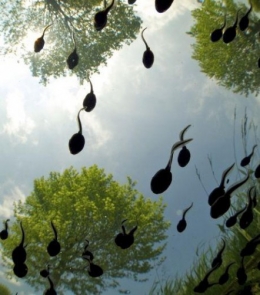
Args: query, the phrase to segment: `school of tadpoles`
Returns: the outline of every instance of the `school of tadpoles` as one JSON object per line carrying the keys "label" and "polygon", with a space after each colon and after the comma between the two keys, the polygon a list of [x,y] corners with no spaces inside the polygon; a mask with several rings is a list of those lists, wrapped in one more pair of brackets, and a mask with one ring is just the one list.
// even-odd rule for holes
{"label": "school of tadpoles", "polygon": [[[156,172],[152,178],[150,185],[151,191],[155,194],[160,194],[166,191],[169,187],[172,181],[172,174],[171,170],[174,152],[178,149],[181,148],[177,158],[179,166],[183,168],[189,163],[191,156],[190,150],[185,146],[194,139],[184,139],[184,135],[191,125],[187,125],[180,133],[178,141],[172,145],[169,160],[165,167]],[[248,181],[250,175],[247,169],[245,172],[246,176],[241,180],[231,185],[226,190],[227,176],[234,167],[235,163],[223,171],[220,185],[211,192],[208,197],[208,203],[210,207],[210,216],[214,219],[221,217],[231,208],[231,199],[235,191]],[[83,150],[85,143],[85,139],[82,133],[82,126],[80,118],[81,111],[90,112],[95,108],[97,100],[93,90],[93,85],[89,78],[90,86],[90,91],[83,100],[83,105],[78,112],[77,118],[79,129],[70,139],[68,144],[70,153],[75,155]],[[257,204],[257,194],[255,186],[249,188],[247,195],[247,202],[245,206],[227,219],[225,225],[229,228],[238,223],[241,229],[245,229],[253,222],[254,216],[254,209]],[[194,287],[194,292],[199,293],[203,293],[209,288],[215,285],[224,285],[229,279],[229,268],[236,263],[230,262],[227,266],[217,282],[209,283],[208,279],[211,273],[222,266],[222,255],[227,244],[223,238],[223,245],[211,263],[211,268],[205,275],[198,285]],[[230,27],[226,28],[226,14],[223,26],[213,31],[210,35],[210,40],[215,43],[222,38],[224,43],[228,44],[234,40],[236,36],[237,24],[242,32],[248,28],[249,22],[249,15],[253,9],[252,4],[250,4],[250,8],[238,23],[239,10],[237,13],[235,23]],[[25,234],[21,221],[20,223],[22,236],[20,244],[12,251],[12,259],[14,264],[13,271],[17,277],[22,278],[27,275],[28,269],[25,263],[27,255],[25,242]],[[253,255],[257,247],[260,243],[260,234],[258,234],[247,243],[240,253],[241,259],[241,263],[237,271],[237,280],[240,285],[244,285],[247,280],[246,270],[244,264],[244,260],[246,256]],[[124,224],[128,219],[124,219],[121,224],[122,232],[118,233],[114,239],[115,244],[122,249],[128,249],[134,242],[134,233],[137,229],[137,225],[127,233]],[[88,262],[88,274],[92,277],[100,277],[103,273],[102,267],[94,263],[94,256],[92,252],[88,250],[89,242],[87,239],[86,244],[82,253],[82,258]],[[114,0],[105,9],[96,13],[94,17],[94,26],[97,31],[101,31],[106,27],[108,19],[108,14],[114,5]],[[58,233],[52,221],[51,226],[54,233],[54,237],[45,249],[51,257],[57,256],[60,252],[62,247],[58,240]],[[144,28],[141,33],[141,37],[145,45],[146,49],[143,54],[142,62],[147,69],[151,68],[154,62],[154,55],[144,38],[144,31],[148,28]],[[66,61],[69,69],[72,70],[78,65],[80,59],[77,53],[76,44],[73,31],[74,50],[68,57]],[[57,294],[50,276],[50,264],[46,268],[41,270],[40,275],[48,280],[50,286],[45,293],[47,295],[53,295]],[[172,4],[174,0],[155,0],[155,7],[158,13],[162,13],[168,10]],[[40,36],[34,43],[34,52],[39,53],[44,47],[45,43],[44,36],[47,29],[54,24],[50,24],[44,28],[41,38]],[[188,211],[193,207],[193,203],[183,211],[182,218],[177,225],[177,231],[181,233],[185,230],[187,223],[185,217]],[[240,166],[243,168],[250,164],[251,159],[258,145],[254,145],[251,153],[241,160]],[[5,221],[5,227],[0,233],[0,237],[3,241],[8,238],[8,220]],[[254,171],[254,178],[260,178],[260,163]],[[128,0],[129,5],[135,3],[135,0]],[[231,293],[234,290],[230,290],[226,295]],[[247,294],[251,294],[249,289]],[[237,219],[240,214],[239,222]],[[260,261],[258,267],[260,270]]]}

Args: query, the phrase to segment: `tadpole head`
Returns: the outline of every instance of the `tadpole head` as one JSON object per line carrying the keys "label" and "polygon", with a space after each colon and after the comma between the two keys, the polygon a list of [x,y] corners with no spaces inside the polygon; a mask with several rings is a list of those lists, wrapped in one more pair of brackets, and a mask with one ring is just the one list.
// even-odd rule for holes
{"label": "tadpole head", "polygon": [[170,185],[172,181],[172,175],[171,171],[168,170],[170,169],[161,169],[155,174],[151,180],[150,186],[152,191],[154,194],[158,194],[162,193],[167,190]]}
{"label": "tadpole head", "polygon": [[77,133],[73,135],[69,141],[69,147],[70,153],[74,155],[77,154],[83,150],[85,144],[85,140],[84,136],[80,133]]}

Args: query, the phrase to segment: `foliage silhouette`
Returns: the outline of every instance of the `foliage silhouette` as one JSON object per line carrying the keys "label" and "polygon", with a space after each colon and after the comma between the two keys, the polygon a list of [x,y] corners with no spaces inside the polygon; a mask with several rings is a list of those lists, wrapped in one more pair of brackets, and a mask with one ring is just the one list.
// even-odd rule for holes
{"label": "foliage silhouette", "polygon": [[[25,203],[20,202],[15,205],[14,213],[16,220],[10,228],[11,236],[2,243],[3,252],[2,256],[5,264],[9,265],[9,274],[12,275],[10,260],[12,250],[21,240],[20,220],[22,222],[26,235],[25,239],[27,254],[28,273],[24,280],[37,290],[46,290],[46,282],[39,274],[45,264],[52,264],[51,278],[58,294],[65,294],[69,290],[76,294],[84,294],[87,289],[89,294],[96,294],[101,290],[105,290],[112,285],[118,286],[117,278],[128,277],[138,280],[138,275],[147,273],[154,267],[160,265],[164,259],[161,255],[165,247],[166,231],[169,227],[169,222],[164,221],[164,212],[165,206],[161,197],[156,202],[146,198],[135,189],[135,184],[129,177],[127,184],[121,185],[113,179],[112,175],[106,175],[103,170],[94,165],[88,169],[84,168],[79,172],[72,168],[66,169],[63,173],[51,172],[48,178],[43,177],[34,181],[34,191],[26,198]],[[118,226],[126,215],[130,229],[138,223],[138,230],[135,234],[135,242],[130,249],[122,250],[115,245],[114,238],[118,232]],[[99,278],[93,278],[89,277],[87,268],[89,263],[82,256],[82,252],[86,247],[86,238],[90,243],[88,250],[95,254],[94,264],[102,267],[104,274]],[[49,257],[46,248],[53,236],[50,226],[52,220],[58,231],[58,237],[62,249],[57,257]]]}
{"label": "foliage silhouette", "polygon": [[259,59],[260,45],[258,34],[260,30],[260,21],[255,12],[254,2],[252,0],[253,10],[249,15],[249,27],[244,32],[237,28],[236,38],[228,45],[221,40],[217,42],[211,42],[210,35],[213,31],[223,23],[223,19],[226,15],[227,22],[226,27],[230,27],[234,22],[234,17],[239,9],[242,16],[249,10],[249,3],[247,5],[230,0],[221,1],[207,0],[199,8],[192,11],[195,22],[188,34],[195,38],[196,42],[192,45],[193,49],[192,58],[198,61],[202,72],[210,77],[215,79],[219,85],[223,86],[235,92],[247,96],[252,93],[258,96],[260,89],[260,72],[257,64]]}
{"label": "foliage silhouette", "polygon": [[[125,44],[130,44],[136,38],[141,26],[141,19],[134,12],[133,7],[119,0],[116,6],[112,9],[107,27],[100,32],[97,32],[93,24],[94,15],[103,8],[103,1],[92,0],[88,1],[81,0],[73,1],[42,0],[30,2],[10,0],[12,1],[1,1],[1,17],[0,28],[4,40],[1,50],[1,54],[14,54],[24,61],[30,68],[33,76],[40,77],[40,82],[46,85],[50,77],[56,78],[68,75],[75,74],[79,79],[81,84],[87,79],[88,75],[99,72],[98,67],[101,65],[106,65],[107,61],[112,55],[114,51],[118,50]],[[35,34],[42,34],[42,28],[51,23],[53,24],[45,33],[45,37],[47,42],[43,50],[39,53],[35,54],[33,48],[33,40],[31,46],[27,43],[32,33]],[[79,56],[79,64],[72,71],[68,70],[66,61],[71,52],[71,48],[74,44],[73,39],[73,33],[77,44],[77,52]]]}

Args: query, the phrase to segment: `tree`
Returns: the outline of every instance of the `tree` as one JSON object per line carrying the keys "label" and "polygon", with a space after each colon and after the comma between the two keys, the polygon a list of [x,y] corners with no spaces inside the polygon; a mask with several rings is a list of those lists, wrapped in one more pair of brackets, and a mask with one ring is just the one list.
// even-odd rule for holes
{"label": "tree", "polygon": [[233,92],[242,94],[247,96],[251,93],[258,95],[260,88],[260,71],[258,67],[258,60],[260,57],[260,44],[259,40],[260,22],[258,18],[253,12],[249,15],[250,19],[249,28],[243,32],[237,29],[237,35],[234,41],[226,45],[221,39],[217,42],[211,42],[210,35],[214,30],[219,28],[223,25],[225,14],[227,18],[227,27],[232,26],[234,23],[238,9],[242,9],[238,16],[242,16],[250,7],[243,4],[238,4],[231,0],[226,1],[223,6],[223,1],[207,0],[202,4],[200,8],[192,11],[192,15],[195,19],[195,23],[188,34],[196,38],[196,43],[192,45],[193,49],[193,53],[192,58],[198,61],[202,72],[206,74],[211,78],[215,78],[220,85],[232,90]]}
{"label": "tree", "polygon": [[[215,285],[209,288],[205,293],[210,295],[227,294],[247,295],[251,294],[260,295],[260,287],[259,283],[260,277],[260,273],[258,264],[260,261],[260,246],[258,245],[255,252],[250,256],[245,256],[244,265],[247,276],[247,280],[245,284],[239,285],[237,278],[237,271],[241,264],[241,260],[240,251],[244,248],[247,243],[259,234],[260,214],[259,192],[260,186],[260,180],[255,178],[253,173],[259,164],[259,158],[254,157],[247,169],[250,174],[250,178],[244,187],[242,187],[236,195],[237,197],[234,203],[232,197],[232,208],[226,216],[222,224],[218,224],[222,237],[225,241],[226,247],[222,255],[223,261],[222,265],[208,277],[209,283],[217,282],[229,263],[234,262],[236,263],[230,267],[229,272],[230,277],[227,283],[223,285]],[[170,279],[163,285],[154,284],[149,294],[162,294],[167,295],[173,294],[184,295],[197,294],[193,290],[204,277],[207,272],[211,269],[211,263],[215,257],[217,252],[223,245],[223,242],[221,239],[215,250],[208,248],[200,255],[199,260],[193,264],[190,271],[188,271],[184,277]],[[225,224],[226,220],[236,212],[245,207],[245,202],[249,188],[255,186],[257,193],[257,205],[253,210],[254,218],[252,223],[245,229],[241,229],[238,224],[228,229]],[[257,127],[253,122],[249,123],[246,113],[241,125],[241,132],[244,151],[247,150],[248,138],[248,134],[252,131],[257,143],[256,131]],[[242,174],[246,174],[240,167],[239,170]],[[237,162],[237,167],[241,166]],[[232,290],[234,292],[227,293]]]}
{"label": "tree", "polygon": [[[48,77],[55,77],[66,76],[69,71],[66,62],[67,58],[72,52],[74,48],[73,37],[73,31],[75,39],[77,50],[80,59],[78,65],[73,69],[72,73],[76,74],[81,83],[93,73],[98,71],[98,67],[102,64],[106,64],[107,60],[111,57],[114,51],[120,49],[124,43],[129,44],[136,38],[136,35],[140,29],[141,19],[134,14],[133,7],[121,1],[117,2],[116,6],[109,12],[107,27],[100,32],[97,32],[94,27],[93,20],[95,13],[100,10],[104,9],[103,1],[92,0],[88,1],[81,0],[73,1],[56,0],[18,1],[13,0],[9,1],[1,0],[1,17],[0,28],[4,38],[4,44],[1,49],[2,54],[18,54],[30,68],[33,76],[40,77],[42,83],[46,84],[48,81]],[[45,32],[45,45],[43,50],[39,53],[33,53],[33,40],[31,46],[31,50],[26,49],[28,39],[33,32],[38,32],[41,37],[44,27],[50,24],[53,25]]]}
{"label": "tree", "polygon": [[2,284],[0,284],[0,294],[3,295],[11,295],[11,293],[9,289],[4,285]]}
{"label": "tree", "polygon": [[[27,255],[26,264],[29,270],[25,280],[37,290],[47,288],[49,282],[40,278],[39,273],[47,264],[51,264],[51,275],[56,289],[60,295],[66,290],[70,290],[75,294],[85,294],[87,289],[89,294],[98,294],[98,290],[118,285],[117,278],[128,277],[138,280],[138,275],[146,273],[151,270],[156,261],[159,265],[163,261],[162,252],[166,245],[165,240],[167,236],[165,232],[169,227],[169,222],[164,221],[164,205],[161,198],[157,201],[148,200],[134,188],[135,184],[129,177],[127,184],[121,185],[113,180],[112,175],[107,175],[95,165],[87,169],[83,167],[80,174],[73,168],[66,169],[63,173],[51,172],[49,178],[42,178],[34,180],[34,190],[26,199],[25,203],[20,202],[15,204],[14,213],[16,221],[10,229],[10,237],[2,242],[3,250],[3,259],[10,268],[9,274],[12,274],[10,259],[12,250],[21,242],[20,220],[25,232],[25,240]],[[134,244],[128,249],[123,250],[115,245],[114,239],[117,233],[121,232],[121,222],[125,219],[126,232],[137,225]],[[102,267],[104,274],[99,278],[92,278],[88,276],[87,269],[88,263],[80,257],[86,244],[86,238],[89,242],[89,250],[94,254],[94,263]],[[51,220],[57,229],[58,239],[61,245],[61,253],[50,259],[46,249],[48,244],[54,237],[51,227]]]}

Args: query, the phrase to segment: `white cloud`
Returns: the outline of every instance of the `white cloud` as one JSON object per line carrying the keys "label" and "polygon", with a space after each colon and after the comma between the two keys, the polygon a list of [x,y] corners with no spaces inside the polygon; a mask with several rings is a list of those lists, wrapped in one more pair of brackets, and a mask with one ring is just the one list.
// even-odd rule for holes
{"label": "white cloud", "polygon": [[10,218],[13,216],[13,206],[14,202],[16,202],[20,200],[23,201],[25,200],[25,195],[19,187],[15,185],[13,181],[10,180],[5,183],[0,185],[0,196],[1,194],[0,203],[0,216],[5,219]]}
{"label": "white cloud", "polygon": [[28,135],[30,135],[35,127],[34,121],[26,114],[25,107],[25,98],[23,94],[17,90],[7,93],[6,102],[6,113],[7,121],[4,125],[2,131],[4,133],[15,136],[19,141],[23,142],[23,143],[27,141]]}

